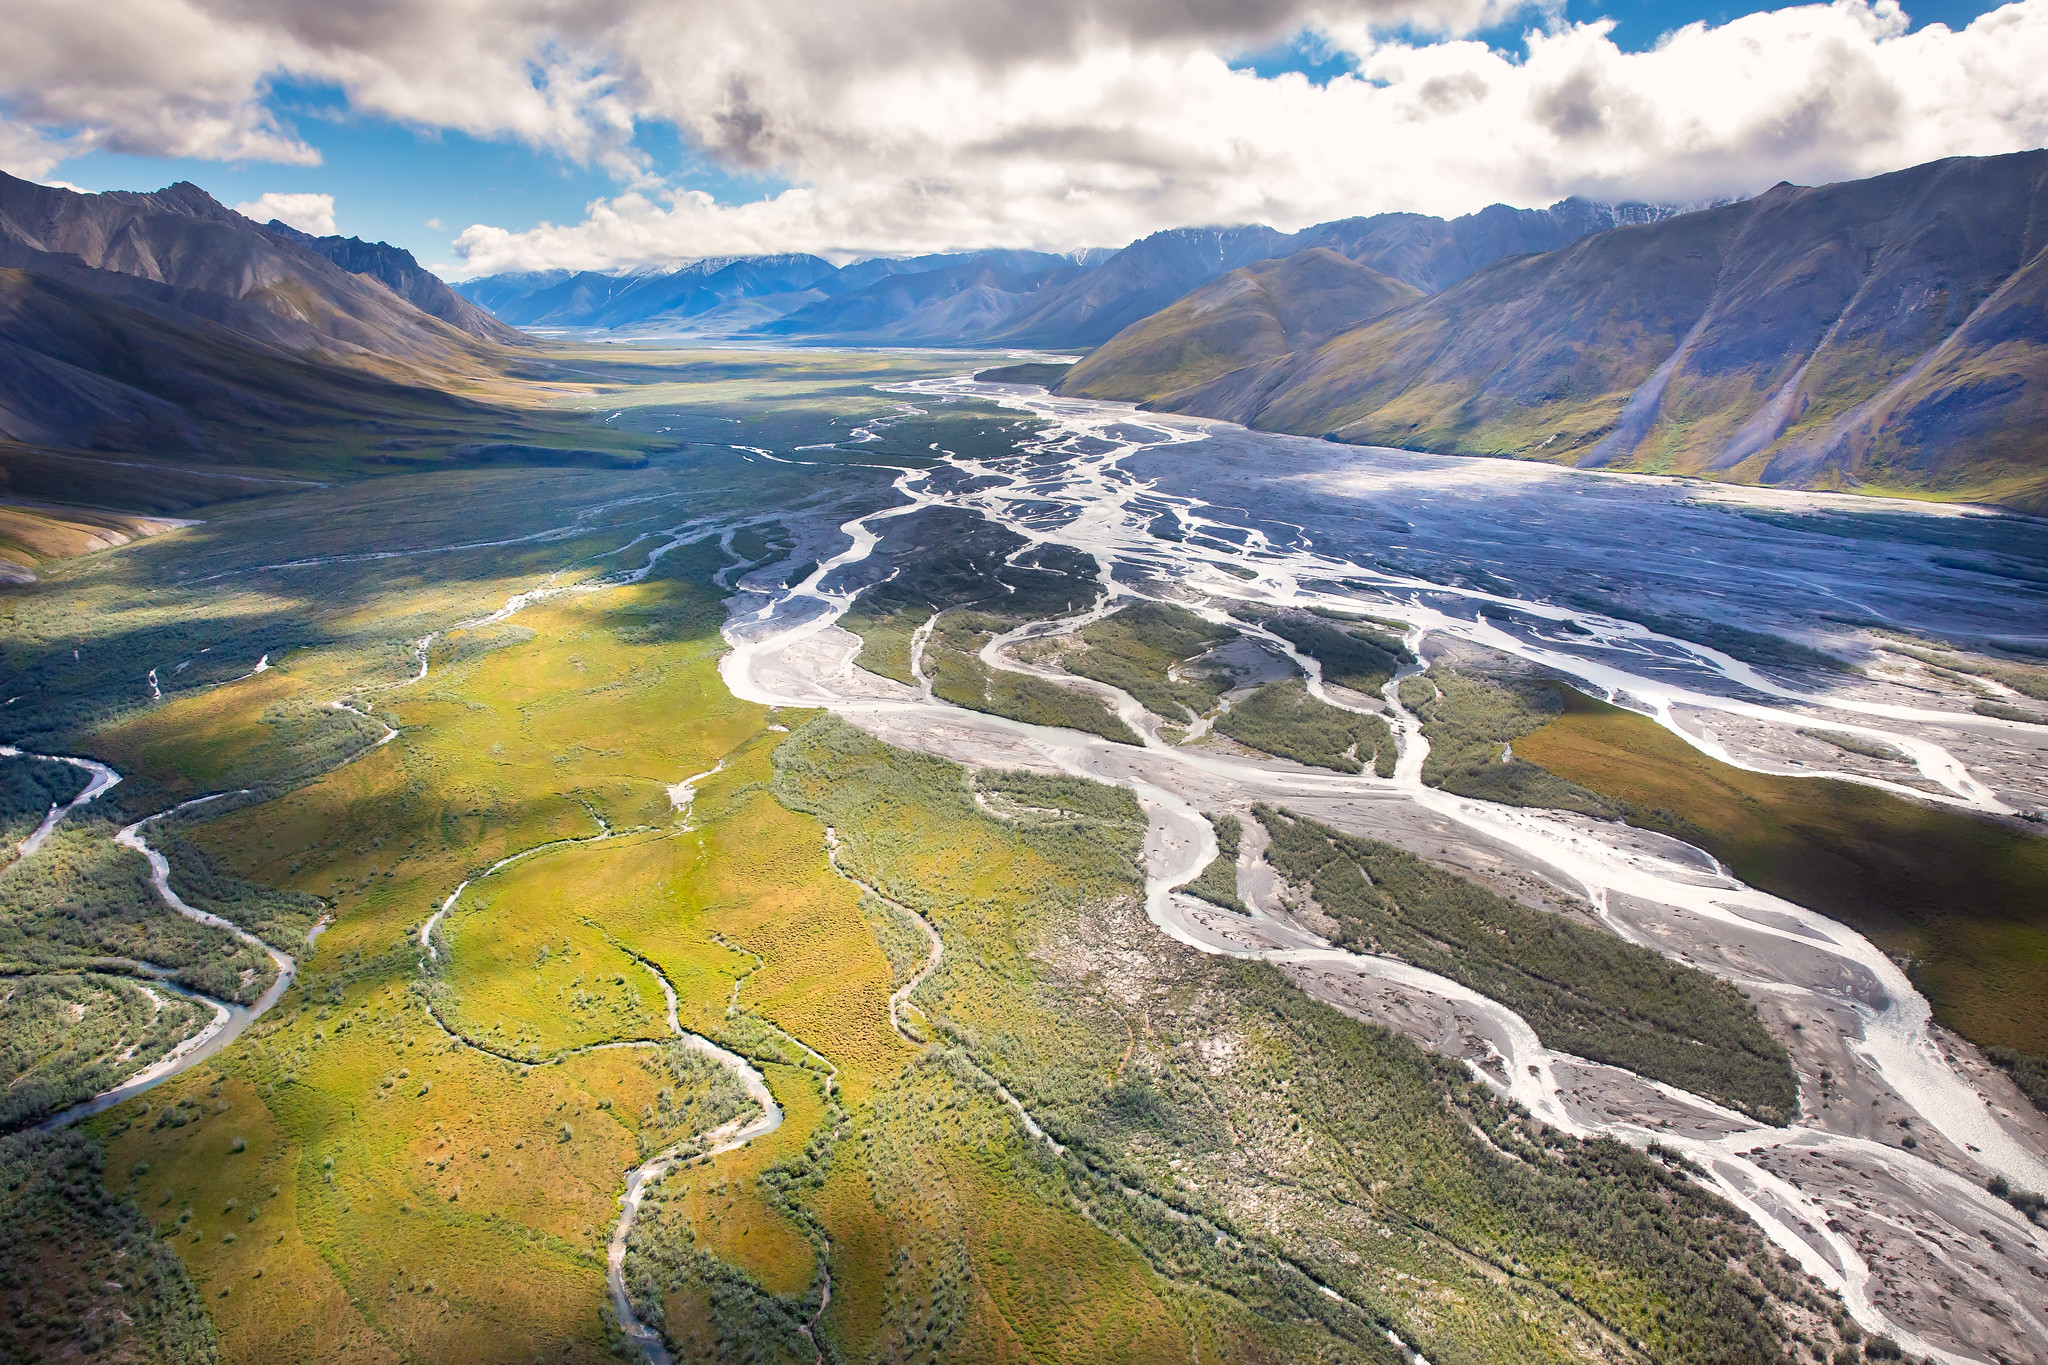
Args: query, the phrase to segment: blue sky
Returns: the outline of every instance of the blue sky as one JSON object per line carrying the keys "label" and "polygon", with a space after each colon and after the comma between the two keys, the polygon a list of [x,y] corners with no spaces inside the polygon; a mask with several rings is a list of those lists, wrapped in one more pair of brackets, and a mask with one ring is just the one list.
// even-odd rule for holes
{"label": "blue sky", "polygon": [[[625,221],[597,229],[585,221],[588,206],[601,200],[616,203],[628,186],[606,170],[502,135],[481,137],[426,126],[427,119],[359,112],[339,86],[301,75],[298,83],[275,83],[261,63],[249,68],[242,96],[207,96],[228,121],[252,111],[319,152],[317,166],[221,158],[217,145],[210,156],[144,155],[96,151],[58,161],[42,176],[90,189],[148,190],[181,179],[192,180],[229,205],[256,200],[265,193],[311,193],[332,195],[338,232],[397,243],[448,274],[464,274],[464,254],[485,268],[554,263],[587,264],[755,249],[905,250],[942,249],[950,244],[1071,246],[1116,245],[1146,229],[1194,220],[1213,203],[1221,221],[1283,221],[1304,212],[1340,216],[1308,194],[1267,189],[1286,179],[1272,157],[1251,163],[1228,182],[1206,189],[1192,171],[1167,170],[1157,185],[1132,191],[1127,213],[1092,211],[1124,172],[1078,161],[1073,182],[1087,193],[1057,195],[1064,168],[1056,163],[1034,183],[1054,186],[1039,208],[1017,198],[991,145],[1035,146],[1034,138],[1072,137],[1075,123],[1094,129],[1086,94],[1056,95],[1007,136],[947,143],[940,129],[932,153],[959,158],[951,172],[938,167],[903,134],[920,117],[906,109],[896,123],[826,128],[822,153],[799,147],[793,156],[756,157],[762,166],[787,166],[791,180],[820,187],[821,204],[837,193],[840,207],[827,211],[786,197],[773,214],[744,208],[791,188],[772,172],[738,173],[697,146],[678,126],[694,126],[695,137],[717,136],[722,114],[699,115],[699,109],[737,87],[777,91],[795,120],[850,119],[855,100],[835,106],[815,97],[831,81],[853,82],[842,72],[793,69],[780,53],[751,54],[739,77],[719,87],[711,74],[691,89],[682,73],[697,52],[695,26],[742,21],[718,16],[717,6],[687,16],[680,0],[662,19],[679,45],[670,52],[633,53],[643,85],[676,76],[666,104],[642,104],[625,115],[633,131],[632,148],[652,176],[647,198],[627,201]],[[1412,155],[1408,168],[1382,174],[1336,205],[1349,211],[1403,206],[1437,212],[1469,211],[1493,194],[1512,202],[1544,202],[1590,184],[1588,192],[1647,197],[1728,192],[1726,169],[1660,184],[1638,182],[1662,164],[1656,147],[1629,152],[1646,172],[1613,172],[1611,155],[1561,156],[1556,166],[1520,174],[1527,157],[1503,148],[1497,167],[1465,167],[1465,179],[1432,200],[1412,166],[1435,167],[1463,152],[1454,130]],[[1636,0],[1565,0],[1561,18],[1577,24],[1604,17],[1616,22],[1611,41],[1626,54],[1655,48],[1660,36],[1695,20],[1715,25],[1771,7]],[[1842,151],[1815,158],[1780,152],[1772,162],[1758,156],[1755,175],[1765,185],[1777,178],[1867,173],[1871,165],[1852,109],[1836,139]],[[1234,66],[1266,77],[1297,71],[1320,83],[1351,68],[1353,58],[1303,39],[1235,59]],[[1923,0],[1905,5],[1915,31],[1937,22],[1959,30],[1993,6],[1962,0]],[[1200,120],[1201,99],[1162,83],[1155,91],[1154,129]],[[1532,6],[1521,19],[1476,35],[1498,52],[1517,60],[1529,52],[1523,36],[1545,13]],[[1877,170],[1929,155],[1911,127],[1929,120],[1909,110],[1891,135],[1900,150],[1878,152]],[[424,94],[417,107],[448,107],[466,80],[482,84],[483,65],[465,75],[456,61],[440,79],[450,88]],[[11,99],[0,68],[0,135],[7,132],[5,116],[34,103],[33,84],[16,86]],[[1755,141],[1754,128],[1768,128],[1776,114],[1760,107],[1751,130],[1730,132],[1732,143],[1716,152],[1724,163]],[[366,56],[416,83],[419,55],[379,50]],[[716,203],[677,206],[660,195],[661,188],[703,191]],[[502,61],[487,54],[478,61],[498,60],[497,72],[513,71],[510,100],[517,103],[521,61],[532,70],[532,55]],[[174,145],[177,137],[159,127],[107,141]],[[506,104],[471,126],[519,126],[519,112]],[[1525,118],[1526,96],[1502,97],[1496,118]],[[292,5],[280,0],[279,51],[304,37],[287,30]],[[86,125],[45,117],[33,125],[59,138]],[[1292,155],[1290,128],[1266,128],[1267,145]],[[1291,169],[1299,184],[1314,184],[1317,172],[1305,153]],[[1384,142],[1397,120],[1359,127],[1359,136]],[[774,46],[777,20],[771,17],[746,35]],[[1348,155],[1343,138],[1325,139],[1324,165]],[[423,24],[444,17],[432,10],[433,0],[400,0],[421,6],[414,18]],[[1187,164],[1198,169],[1215,160],[1208,148],[1191,147]],[[1976,150],[1981,131],[1957,146],[1933,146],[1933,154]],[[951,221],[933,210],[962,185]],[[1151,129],[1125,129],[1132,146],[1145,149]],[[912,51],[902,59],[913,83],[924,59]],[[868,164],[849,166],[847,148],[874,152]],[[477,223],[493,232],[466,237],[458,250],[453,239]],[[1230,126],[1211,126],[1211,140],[1236,141]],[[2029,20],[2038,5],[2048,33],[2048,0],[2028,0]],[[79,18],[83,45],[98,43],[87,18]],[[1427,32],[1396,35],[1418,45],[1435,41]],[[1910,72],[1887,77],[1908,90],[1917,84]],[[582,235],[537,230],[545,223],[580,229]],[[167,85],[163,109],[171,109],[183,92]],[[1775,68],[1762,73],[1761,81],[1790,80]],[[1595,183],[1602,174],[1625,177],[1609,188]],[[551,40],[545,34],[526,52],[544,51]],[[897,216],[888,222],[875,206],[885,202]],[[1269,117],[1273,110],[1261,106],[1244,117]],[[846,182],[835,191],[832,179],[844,169]],[[118,92],[93,107],[119,104]],[[1800,92],[1785,90],[1787,108]],[[158,111],[159,124],[178,116]],[[1977,98],[1967,90],[1950,101]],[[2014,134],[2026,146],[2032,132]],[[412,41],[401,35],[386,47]],[[714,244],[692,253],[697,241]]]}

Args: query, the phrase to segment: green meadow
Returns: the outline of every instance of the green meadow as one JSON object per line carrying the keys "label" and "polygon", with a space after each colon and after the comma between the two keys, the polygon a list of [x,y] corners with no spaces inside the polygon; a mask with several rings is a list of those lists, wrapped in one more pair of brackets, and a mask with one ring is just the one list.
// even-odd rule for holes
{"label": "green meadow", "polygon": [[[874,385],[958,368],[958,358],[560,350],[522,398],[541,424],[610,431],[646,463],[435,468],[335,463],[333,486],[209,506],[200,525],[57,564],[40,584],[0,595],[0,661],[24,688],[9,737],[31,749],[95,754],[126,780],[0,883],[0,943],[38,984],[0,1000],[34,1040],[0,1060],[37,1084],[36,1112],[96,1086],[108,1053],[143,1025],[116,953],[167,965],[224,994],[260,990],[262,959],[151,901],[141,856],[110,843],[112,829],[201,793],[236,792],[161,826],[174,885],[298,957],[298,980],[232,1047],[62,1136],[0,1136],[9,1240],[7,1349],[19,1356],[230,1362],[615,1361],[626,1349],[606,1292],[604,1255],[630,1168],[752,1111],[729,1074],[674,1046],[667,1017],[750,1060],[784,1113],[780,1128],[731,1152],[685,1159],[652,1186],[624,1265],[634,1307],[682,1360],[1397,1361],[1389,1327],[1439,1362],[1562,1362],[1632,1348],[1651,1361],[1787,1361],[1794,1329],[1830,1342],[1839,1311],[1668,1157],[1544,1132],[1456,1065],[1311,1001],[1272,968],[1205,958],[1158,938],[1142,914],[1142,815],[1128,792],[1069,779],[967,770],[886,746],[833,718],[739,702],[718,678],[724,570],[798,557],[796,531],[889,504],[894,470],[933,445],[994,454],[1030,433],[1012,414],[963,406],[797,466],[756,457],[831,442],[901,405]],[[869,649],[907,665],[907,631],[945,605],[927,662],[941,697],[1127,739],[1101,706],[1053,682],[989,673],[973,656],[995,629],[1066,610],[1086,579],[1080,555],[1049,550],[1006,570],[999,617],[977,543],[863,602]],[[1102,672],[1194,713],[1214,705],[1212,681],[1179,670],[1221,633],[1162,611],[1084,637]],[[1345,767],[1375,762],[1383,737],[1289,699],[1265,736]],[[892,1026],[890,996],[924,961],[924,928],[940,933],[946,954]],[[9,766],[16,824],[51,790]],[[669,527],[683,540],[629,585]],[[516,616],[485,620],[514,594],[539,592]]]}

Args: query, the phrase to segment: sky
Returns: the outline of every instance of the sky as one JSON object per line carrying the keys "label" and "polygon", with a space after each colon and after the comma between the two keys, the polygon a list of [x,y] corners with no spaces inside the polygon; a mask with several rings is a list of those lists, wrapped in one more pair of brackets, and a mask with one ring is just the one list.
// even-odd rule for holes
{"label": "sky", "polygon": [[837,259],[1002,246],[1061,251],[1122,243],[1171,226],[1260,222],[1283,228],[1396,209],[1455,216],[1497,201],[1532,208],[1568,195],[1693,204],[1795,183],[1857,178],[1946,156],[1999,154],[2048,144],[2048,0],[2002,5],[1861,0],[1789,7],[1609,0],[841,0],[247,0],[10,0],[9,39],[0,49],[0,170],[81,190],[146,190],[188,179],[251,216],[402,245],[448,278],[529,268],[614,269],[726,255],[809,250]]}

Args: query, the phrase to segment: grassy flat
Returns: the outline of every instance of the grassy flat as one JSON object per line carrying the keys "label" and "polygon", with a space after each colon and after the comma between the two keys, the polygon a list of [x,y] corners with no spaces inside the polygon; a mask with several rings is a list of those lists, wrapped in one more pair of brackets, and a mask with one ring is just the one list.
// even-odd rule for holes
{"label": "grassy flat", "polygon": [[[235,872],[326,896],[338,916],[286,1002],[230,1052],[99,1121],[120,1170],[147,1163],[135,1197],[168,1231],[212,1309],[227,1359],[452,1359],[608,1359],[601,1260],[622,1170],[636,1162],[660,1092],[632,1052],[585,1053],[526,1070],[452,1040],[422,1009],[417,926],[459,880],[522,848],[596,833],[595,812],[617,829],[651,823],[648,833],[548,850],[476,885],[442,939],[454,952],[438,996],[458,1023],[544,1051],[666,1033],[659,988],[615,943],[665,964],[685,994],[686,1025],[716,1029],[743,974],[743,1002],[838,1060],[849,1082],[909,1055],[887,1028],[888,963],[862,920],[854,889],[829,869],[818,824],[779,807],[759,786],[775,739],[763,709],[734,701],[717,681],[715,620],[698,609],[701,579],[656,576],[635,587],[542,602],[478,650],[461,633],[437,642],[427,683],[377,700],[404,728],[402,738],[279,798],[190,828],[189,838]],[[262,753],[273,691],[224,689],[160,708],[123,729],[124,745],[147,771],[206,779]],[[819,1114],[806,1073],[784,1069],[776,1090],[795,1086],[779,1141],[802,1149]],[[701,785],[691,831],[681,830],[666,787],[723,760],[726,772]],[[735,1248],[781,1266],[800,1243],[808,1278],[809,1242],[751,1236]],[[583,972],[591,1006],[563,1008],[576,976],[553,980],[563,965]],[[780,1144],[718,1159],[758,1169],[779,1159]],[[539,945],[571,948],[534,970]]]}

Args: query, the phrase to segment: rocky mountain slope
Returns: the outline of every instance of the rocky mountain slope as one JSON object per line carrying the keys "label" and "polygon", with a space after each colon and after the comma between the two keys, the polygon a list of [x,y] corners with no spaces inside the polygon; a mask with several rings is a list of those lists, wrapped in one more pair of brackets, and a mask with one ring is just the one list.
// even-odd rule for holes
{"label": "rocky mountain slope", "polygon": [[2048,512],[2048,151],[1954,159],[1868,180],[1818,187],[1779,186],[1758,198],[1583,237],[1543,255],[1504,258],[1432,295],[1389,309],[1368,293],[1352,327],[1326,339],[1309,335],[1277,359],[1267,333],[1252,334],[1176,369],[1155,360],[1182,342],[1193,297],[1133,327],[1073,370],[1062,389],[1349,442],[1816,488],[1849,488],[1980,499]]}
{"label": "rocky mountain slope", "polygon": [[[397,414],[444,423],[461,401],[378,372],[263,342],[176,307],[177,294],[117,299],[35,271],[0,269],[0,444],[242,464],[268,464],[263,451],[312,425],[376,425]],[[23,470],[8,469],[0,488],[9,487]]]}
{"label": "rocky mountain slope", "polygon": [[1286,359],[1368,319],[1424,298],[1423,291],[1322,246],[1232,271],[1116,336],[1069,372],[1061,390],[1092,396],[1144,401],[1153,406],[1225,416],[1254,411],[1271,375],[1282,372]]}
{"label": "rocky mountain slope", "polygon": [[421,267],[411,252],[384,242],[367,242],[352,236],[312,236],[274,219],[262,226],[273,234],[321,256],[351,274],[373,278],[423,312],[480,339],[506,345],[524,344],[523,335],[456,293],[437,276]]}
{"label": "rocky mountain slope", "polygon": [[197,187],[183,182],[153,193],[81,194],[0,175],[0,267],[23,269],[145,308],[166,309],[222,325],[256,340],[346,361],[380,358],[416,363],[460,362],[475,354],[475,336],[422,310],[374,275],[356,273],[290,236],[264,228],[223,206]]}
{"label": "rocky mountain slope", "polygon": [[191,468],[349,472],[457,457],[465,441],[519,421],[478,401],[525,339],[448,289],[403,250],[349,238],[310,238],[281,224],[257,225],[185,183],[151,194],[81,194],[0,176],[0,465],[0,495],[157,510],[188,506],[275,481]]}

